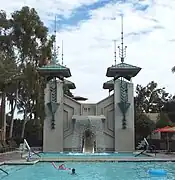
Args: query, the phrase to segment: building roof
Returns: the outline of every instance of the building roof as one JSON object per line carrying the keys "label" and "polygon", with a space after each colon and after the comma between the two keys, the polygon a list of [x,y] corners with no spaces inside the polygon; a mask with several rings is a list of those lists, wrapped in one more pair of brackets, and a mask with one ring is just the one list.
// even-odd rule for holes
{"label": "building roof", "polygon": [[141,69],[140,67],[134,66],[129,64],[123,63],[118,63],[120,64],[114,65],[112,66],[107,69],[107,71],[106,76],[109,77],[115,77],[117,79],[120,77],[122,77],[128,80],[129,80],[133,77],[134,77],[138,74]]}
{"label": "building roof", "polygon": [[85,101],[89,99],[84,97],[78,96],[74,96],[73,99],[77,101]]}
{"label": "building roof", "polygon": [[70,69],[58,63],[56,64],[51,63],[49,64],[48,64],[38,68],[39,73],[44,76],[61,77],[59,76],[65,77],[67,78],[71,76],[71,74]]}
{"label": "building roof", "polygon": [[68,86],[69,89],[76,89],[76,87],[74,83],[66,79],[64,79],[64,83]]}
{"label": "building roof", "polygon": [[[103,89],[115,90],[114,89],[114,79],[112,79],[108,81],[103,84]],[[124,82],[130,83],[132,82],[128,82],[124,80]],[[119,79],[115,80],[118,81],[122,81]]]}

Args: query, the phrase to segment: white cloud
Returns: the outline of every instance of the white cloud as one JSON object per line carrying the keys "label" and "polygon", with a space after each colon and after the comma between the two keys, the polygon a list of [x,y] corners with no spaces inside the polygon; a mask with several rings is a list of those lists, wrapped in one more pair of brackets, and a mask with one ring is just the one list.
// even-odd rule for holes
{"label": "white cloud", "polygon": [[[142,67],[143,68],[139,74],[132,80],[136,84],[141,84],[145,85],[152,80],[156,81],[160,86],[165,87],[170,93],[174,93],[175,89],[173,83],[175,76],[171,72],[171,68],[174,64],[174,44],[168,40],[174,39],[173,33],[175,27],[172,22],[175,17],[175,14],[169,6],[174,7],[174,1],[166,1],[157,1],[153,3],[148,1],[143,1],[153,5],[144,12],[135,10],[132,4],[126,3],[121,5],[117,4],[112,4],[102,8],[92,11],[92,19],[82,23],[79,28],[73,31],[65,31],[60,33],[58,39],[61,37],[65,42],[65,62],[72,70],[73,77],[71,78],[76,84],[78,88],[74,91],[78,95],[84,95],[89,97],[90,101],[98,101],[109,93],[101,88],[105,81],[110,78],[105,77],[107,67],[113,63],[113,44],[112,40],[120,38],[120,19],[119,15],[121,11],[125,14],[124,21],[124,30],[125,34],[143,31],[151,31],[146,34],[141,34],[137,36],[130,36],[125,39],[125,43],[128,47],[127,52],[127,57],[125,62]],[[116,20],[109,20],[116,15]],[[152,27],[163,27],[159,29],[155,29]]]}
{"label": "white cloud", "polygon": [[98,1],[99,0],[51,0],[47,1],[43,0],[15,0],[17,1],[10,0],[6,0],[4,4],[4,0],[0,0],[1,5],[0,9],[7,10],[5,11],[10,13],[14,11],[15,10],[19,10],[21,7],[26,6],[32,7],[36,8],[37,11],[39,11],[41,17],[44,18],[45,21],[49,20],[53,20],[53,16],[55,16],[55,14],[61,14],[65,16],[65,17],[69,17],[74,9],[79,7],[82,5],[87,5],[92,4]]}
{"label": "white cloud", "polygon": [[[72,92],[78,95],[88,97],[90,102],[95,102],[100,100],[109,93],[107,91],[102,89],[103,84],[105,81],[111,79],[106,77],[106,69],[113,64],[113,44],[112,40],[120,38],[120,17],[119,15],[121,12],[125,14],[124,21],[124,31],[126,35],[129,34],[148,31],[145,34],[131,35],[125,39],[125,44],[128,46],[127,51],[127,56],[125,62],[134,65],[139,66],[143,68],[139,74],[132,80],[136,84],[140,84],[144,85],[153,80],[157,82],[160,86],[165,87],[170,93],[174,93],[175,89],[174,84],[175,75],[171,73],[171,67],[175,65],[174,60],[175,55],[174,51],[175,43],[170,41],[171,39],[175,39],[175,27],[174,23],[175,15],[175,1],[171,0],[155,0],[157,1],[145,0],[140,1],[134,0],[130,0],[128,3],[120,4],[115,3],[107,5],[105,7],[91,11],[90,14],[92,15],[90,20],[84,21],[77,27],[69,28],[69,30],[62,30],[58,35],[58,42],[61,43],[62,38],[64,41],[64,60],[66,65],[71,68],[72,76],[70,79],[76,84],[77,89]],[[87,4],[95,1],[90,0],[86,1],[80,0],[72,1],[68,0],[56,1],[45,1],[33,1],[29,1],[31,6],[36,8],[42,15],[42,20],[46,21],[47,13],[53,13],[58,12],[57,8],[60,8],[63,12],[65,16],[68,16],[73,9],[86,2]],[[9,5],[3,5],[5,10],[5,6],[11,11],[25,4],[11,0],[7,0]],[[140,2],[150,6],[145,12],[137,11],[131,2]],[[109,20],[116,15],[116,20]],[[70,6],[65,6],[67,2]],[[153,28],[155,27],[163,27],[161,28]],[[120,44],[119,40],[117,43]],[[119,63],[119,58],[117,60]]]}

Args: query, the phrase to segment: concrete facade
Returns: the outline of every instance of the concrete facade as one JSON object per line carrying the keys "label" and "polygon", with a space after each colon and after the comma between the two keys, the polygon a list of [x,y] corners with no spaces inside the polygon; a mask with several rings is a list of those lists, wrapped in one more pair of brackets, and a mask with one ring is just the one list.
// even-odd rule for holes
{"label": "concrete facade", "polygon": [[122,129],[122,114],[119,108],[118,104],[120,101],[120,95],[119,91],[121,82],[117,80],[115,83],[114,87],[115,89],[114,97],[115,113],[114,123],[115,125],[115,143],[114,141],[115,147],[115,151],[119,152],[124,151],[134,151],[135,147],[135,139],[134,120],[134,101],[133,84],[131,83],[127,83],[128,93],[128,101],[130,104],[129,108],[126,114],[127,126],[127,128],[126,129]]}
{"label": "concrete facade", "polygon": [[[44,122],[43,151],[46,152],[70,152],[74,151],[83,152],[83,145],[88,146],[87,144],[92,144],[94,152],[99,152],[103,151],[108,152],[119,152],[134,151],[134,141],[135,137],[134,132],[134,106],[133,85],[131,82],[127,82],[128,92],[128,102],[131,104],[126,114],[126,120],[127,128],[122,130],[122,114],[119,108],[117,103],[121,102],[120,101],[120,85],[121,81],[117,79],[114,83],[114,93],[97,103],[96,104],[80,103],[76,101],[70,97],[63,94],[63,83],[60,79],[57,83],[57,97],[58,109],[54,115],[55,119],[55,129],[50,129],[51,114],[47,107],[47,103],[50,102],[50,90],[48,84],[45,90],[45,96],[46,118]],[[86,130],[90,130],[91,135],[87,138],[84,139]],[[90,141],[90,136],[93,141]],[[87,126],[91,124],[90,129],[89,126]],[[96,125],[93,123],[97,122]],[[87,122],[91,122],[90,124]]]}

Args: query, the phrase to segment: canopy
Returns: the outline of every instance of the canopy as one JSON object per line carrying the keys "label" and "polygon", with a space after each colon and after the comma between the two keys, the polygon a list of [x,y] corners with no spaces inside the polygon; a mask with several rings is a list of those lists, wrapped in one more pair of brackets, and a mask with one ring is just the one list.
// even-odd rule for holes
{"label": "canopy", "polygon": [[172,127],[168,129],[167,132],[173,132],[171,133],[175,132],[175,127]]}
{"label": "canopy", "polygon": [[166,140],[167,142],[167,150],[170,151],[170,149],[169,138],[168,133],[175,133],[175,127],[173,127],[167,126],[163,128],[159,128],[154,131],[155,132],[161,132],[162,133],[163,132],[167,134]]}
{"label": "canopy", "polygon": [[163,128],[159,128],[154,131],[155,132],[165,132],[166,133],[171,132],[175,132],[175,127],[173,127],[167,126]]}

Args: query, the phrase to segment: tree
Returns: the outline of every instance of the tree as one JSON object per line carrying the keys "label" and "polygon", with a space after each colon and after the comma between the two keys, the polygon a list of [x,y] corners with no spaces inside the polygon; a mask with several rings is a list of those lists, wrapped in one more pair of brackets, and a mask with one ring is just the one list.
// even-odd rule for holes
{"label": "tree", "polygon": [[12,15],[11,21],[12,23],[12,36],[13,44],[15,48],[18,55],[17,59],[20,71],[24,73],[25,77],[24,79],[20,81],[19,94],[19,98],[17,108],[18,106],[19,112],[23,113],[25,119],[24,120],[23,128],[21,136],[23,138],[24,134],[25,126],[29,114],[29,116],[35,115],[35,119],[40,120],[42,116],[44,109],[43,103],[44,95],[43,88],[40,87],[44,85],[44,79],[38,75],[37,68],[45,63],[45,59],[51,58],[52,54],[52,49],[54,40],[54,36],[48,37],[48,29],[44,25],[34,8],[24,7],[19,11],[15,11]]}
{"label": "tree", "polygon": [[[5,100],[6,102],[6,96],[9,101],[10,96],[14,95],[16,93],[16,89],[14,84],[15,82],[18,78],[18,72],[14,59],[7,54],[7,52],[2,52],[1,50],[0,57],[0,88],[2,101],[1,102],[1,128],[3,128],[3,132],[5,133],[6,129],[5,125],[4,127],[6,121],[5,117],[6,117],[5,113],[6,105]],[[13,110],[12,108],[11,113],[14,114],[14,109]],[[10,103],[13,103],[13,101],[11,98]],[[5,134],[4,137],[5,139]]]}
{"label": "tree", "polygon": [[146,137],[151,134],[154,129],[156,128],[155,123],[151,120],[149,118],[146,114],[142,113],[138,114],[136,114],[135,123],[136,139],[140,139],[139,140],[144,138],[145,137]]}
{"label": "tree", "polygon": [[10,112],[7,114],[10,115],[10,121],[11,119],[10,123],[9,138],[10,139],[12,138],[13,134],[14,118],[15,111],[17,106],[18,94],[18,79],[17,81],[13,81],[10,85],[9,90],[7,94],[7,99],[9,102]]}
{"label": "tree", "polygon": [[[46,80],[42,77],[39,76],[37,69],[39,67],[46,64],[52,57],[53,43],[55,39],[55,36],[49,36],[47,28],[41,20],[34,8],[24,7],[22,9],[17,11],[13,12],[10,18],[7,18],[5,11],[0,11],[0,50],[2,62],[0,60],[0,86],[1,94],[4,100],[2,103],[5,110],[5,100],[6,96],[10,104],[10,110],[9,114],[11,118],[9,138],[13,136],[14,112],[17,106],[19,113],[23,113],[24,118],[22,131],[21,135],[22,139],[24,137],[25,125],[28,120],[34,117],[34,123],[43,124],[42,122],[44,118],[44,89],[46,84]],[[69,89],[64,84],[64,93],[72,97],[72,95]],[[4,110],[0,113],[3,114]]]}
{"label": "tree", "polygon": [[175,123],[175,97],[170,98],[166,103],[165,103],[163,108],[162,111],[167,114],[169,118],[172,123]]}
{"label": "tree", "polygon": [[167,114],[163,112],[160,112],[160,113],[157,118],[156,127],[157,128],[162,128],[168,126],[172,126],[173,124],[170,120]]}
{"label": "tree", "polygon": [[140,85],[137,85],[136,88],[136,97],[134,98],[135,104],[135,127],[137,139],[139,139],[145,137],[146,137],[151,134],[151,133],[155,128],[156,127],[155,123],[151,120],[149,118],[146,114],[149,113],[157,113],[161,112],[165,104],[168,100],[170,96],[165,90],[165,88],[158,88],[158,84],[153,81],[149,83],[148,84],[148,85],[144,87]]}
{"label": "tree", "polygon": [[175,71],[175,66],[173,66],[171,70],[174,74]]}
{"label": "tree", "polygon": [[137,84],[136,89],[135,106],[137,110],[138,111],[146,113],[153,113],[160,112],[160,111],[164,106],[165,102],[167,102],[170,96],[165,90],[165,88],[158,88],[158,84],[153,81],[149,83],[148,84],[148,85],[144,87],[140,85],[138,85]]}
{"label": "tree", "polygon": [[4,55],[8,55],[8,57],[14,57],[15,54],[12,41],[11,27],[12,27],[11,21],[8,19],[7,18],[6,12],[2,10],[0,10],[0,51],[1,55],[3,53]]}

